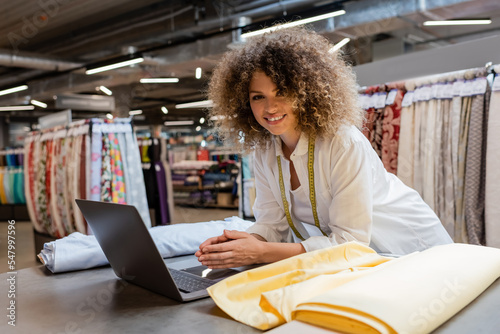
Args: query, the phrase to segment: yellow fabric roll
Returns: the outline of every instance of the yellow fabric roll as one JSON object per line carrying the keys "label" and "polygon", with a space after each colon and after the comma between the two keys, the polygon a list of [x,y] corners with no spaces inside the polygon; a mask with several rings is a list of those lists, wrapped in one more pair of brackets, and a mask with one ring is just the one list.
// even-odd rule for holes
{"label": "yellow fabric roll", "polygon": [[436,247],[419,253],[415,253],[387,263],[382,270],[374,270],[370,274],[333,289],[298,305],[291,318],[331,329],[351,333],[429,333],[453,316],[472,301],[500,276],[500,249],[464,244],[450,244]]}
{"label": "yellow fabric roll", "polygon": [[354,242],[344,244],[307,253],[254,269],[243,272],[222,281],[208,288],[208,292],[218,306],[234,319],[251,326],[264,330],[277,326],[291,320],[291,314],[297,305],[334,288],[366,275],[373,268],[387,262],[391,259],[381,256],[367,246]]}

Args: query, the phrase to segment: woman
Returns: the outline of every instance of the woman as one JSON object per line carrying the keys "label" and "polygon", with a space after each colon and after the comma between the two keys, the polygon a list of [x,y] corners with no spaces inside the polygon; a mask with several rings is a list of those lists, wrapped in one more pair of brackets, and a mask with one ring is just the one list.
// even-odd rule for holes
{"label": "woman", "polygon": [[243,48],[227,52],[213,73],[209,88],[209,98],[213,100],[214,106],[210,113],[218,119],[216,125],[223,138],[238,143],[244,137],[244,148],[255,148],[256,201],[253,210],[257,222],[245,232],[225,231],[223,235],[211,238],[202,243],[196,255],[201,263],[211,268],[224,268],[259,263],[270,263],[302,253],[351,241],[357,241],[368,245],[379,252],[402,255],[452,241],[435,214],[414,190],[406,186],[394,175],[387,172],[368,141],[359,130],[363,120],[363,110],[358,107],[356,83],[352,72],[336,52],[330,52],[331,44],[320,35],[302,28],[284,29],[249,40]]}

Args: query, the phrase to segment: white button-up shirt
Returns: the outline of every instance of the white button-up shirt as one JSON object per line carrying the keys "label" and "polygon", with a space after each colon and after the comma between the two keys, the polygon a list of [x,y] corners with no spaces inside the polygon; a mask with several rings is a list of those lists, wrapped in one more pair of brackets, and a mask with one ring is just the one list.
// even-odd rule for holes
{"label": "white button-up shirt", "polygon": [[[301,235],[307,239],[302,243],[307,252],[354,240],[368,245],[379,252],[402,255],[428,248],[435,245],[451,243],[452,241],[436,215],[415,190],[408,187],[394,175],[386,171],[380,159],[365,136],[356,127],[343,126],[333,138],[316,138],[314,153],[314,179],[318,217],[321,229],[327,236],[310,231],[315,229],[311,205],[309,201],[310,219],[302,223],[295,220],[294,225]],[[258,234],[270,242],[291,242],[295,239],[286,219],[279,183],[279,170],[276,157],[281,155],[281,161],[285,192],[291,213],[297,212],[299,217],[304,217],[303,211],[293,207],[290,197],[290,162],[283,155],[280,138],[276,137],[268,149],[260,149],[255,152],[255,161],[256,199],[253,210],[257,222],[246,232]],[[308,161],[308,137],[302,134],[296,147],[290,157],[303,190],[309,200]],[[305,202],[294,200],[295,203]]]}

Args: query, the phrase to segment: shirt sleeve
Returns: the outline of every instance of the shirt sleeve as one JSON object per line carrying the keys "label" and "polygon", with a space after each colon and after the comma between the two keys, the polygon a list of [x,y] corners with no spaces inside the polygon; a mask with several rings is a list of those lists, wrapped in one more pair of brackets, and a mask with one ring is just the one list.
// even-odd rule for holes
{"label": "shirt sleeve", "polygon": [[275,178],[270,167],[264,165],[262,157],[265,153],[260,153],[257,150],[254,161],[254,167],[256,194],[256,198],[253,209],[254,215],[256,219],[256,223],[246,230],[249,233],[254,233],[259,235],[269,242],[280,242],[289,241],[289,227],[283,210],[279,205],[273,194],[269,181]]}
{"label": "shirt sleeve", "polygon": [[346,146],[334,145],[328,153],[332,155],[330,171],[323,171],[330,174],[330,190],[332,198],[328,214],[328,224],[331,231],[328,237],[322,236],[310,237],[302,243],[307,252],[351,241],[356,241],[369,245],[371,236],[373,203],[373,175],[370,151],[372,147],[367,147],[367,143],[355,140]]}

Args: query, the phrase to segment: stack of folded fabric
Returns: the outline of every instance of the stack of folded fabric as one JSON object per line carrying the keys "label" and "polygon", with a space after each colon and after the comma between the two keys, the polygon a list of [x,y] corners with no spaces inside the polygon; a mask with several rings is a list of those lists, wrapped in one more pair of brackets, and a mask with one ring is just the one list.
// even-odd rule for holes
{"label": "stack of folded fabric", "polygon": [[[194,223],[178,224],[154,227],[149,230],[153,240],[163,258],[190,254],[194,254],[199,249],[199,245],[208,238],[222,234],[224,229],[244,231],[254,223],[243,220],[238,217],[231,217],[221,221],[214,221]],[[48,269],[54,273],[64,272],[85,269],[106,265],[108,262],[94,235],[86,235],[76,232],[64,238],[45,244],[41,252],[38,256],[40,260]]]}

